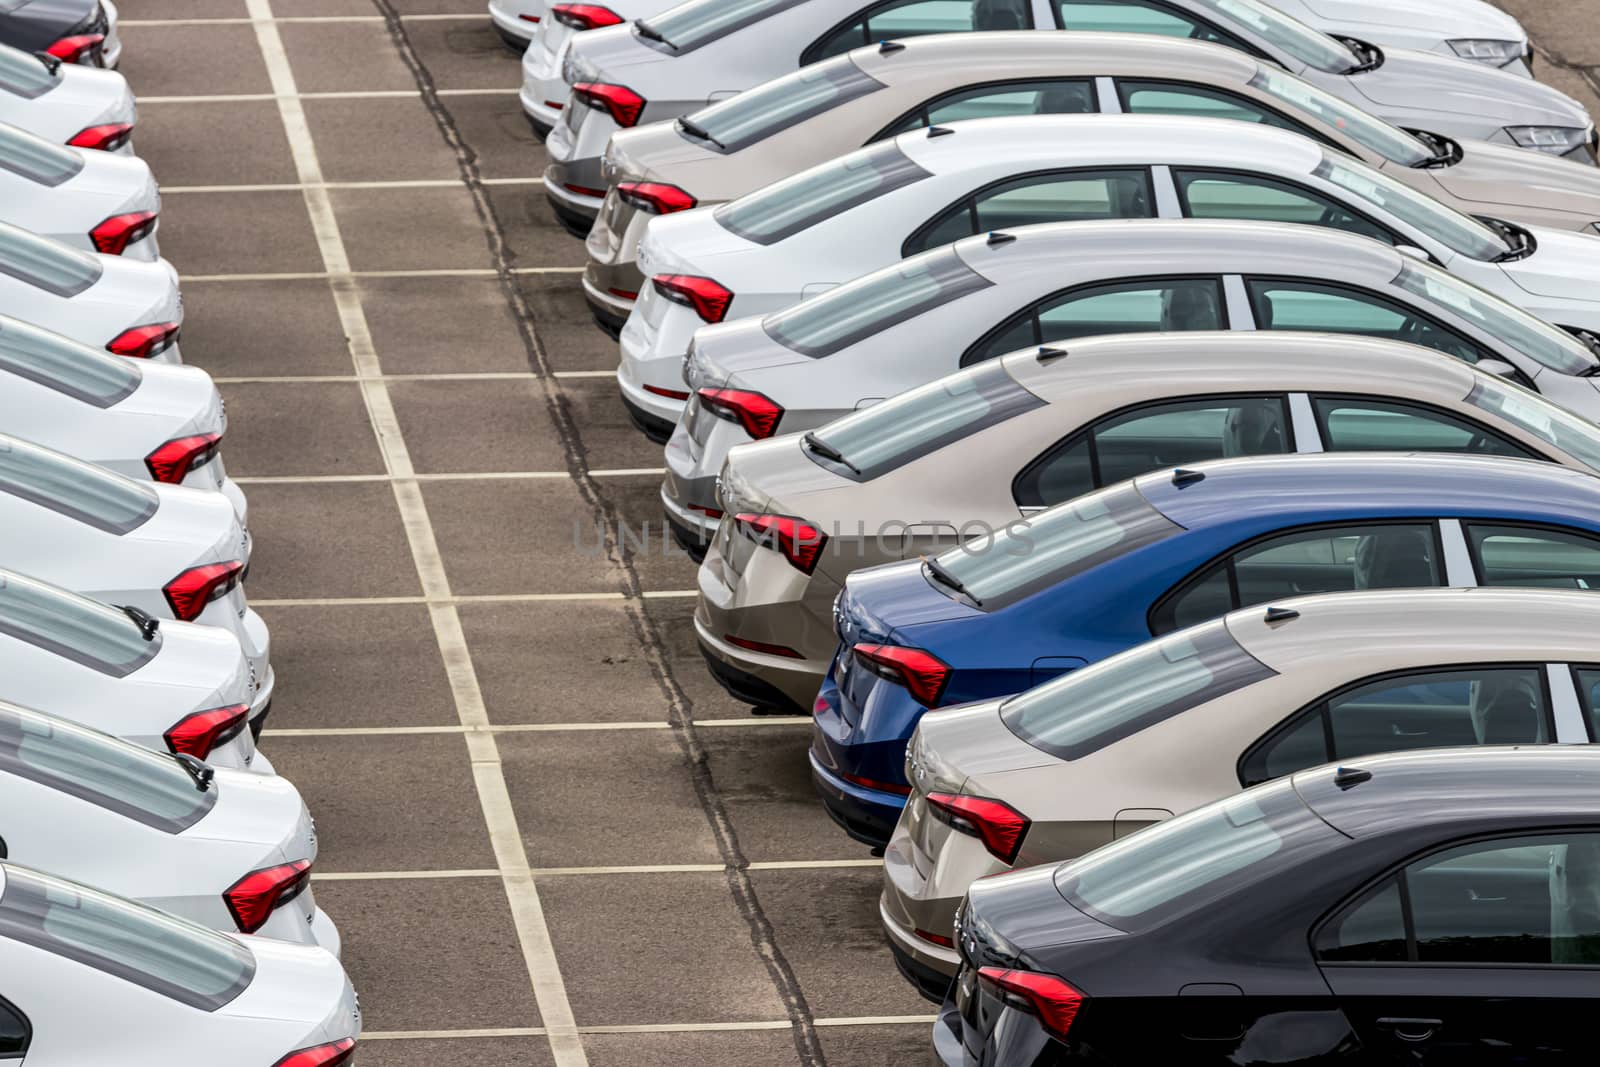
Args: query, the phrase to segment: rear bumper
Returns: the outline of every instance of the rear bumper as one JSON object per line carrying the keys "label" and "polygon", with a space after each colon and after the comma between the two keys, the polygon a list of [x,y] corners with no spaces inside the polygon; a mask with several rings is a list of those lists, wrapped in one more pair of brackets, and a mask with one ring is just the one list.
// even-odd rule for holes
{"label": "rear bumper", "polygon": [[796,703],[789,694],[770,679],[748,669],[752,664],[736,660],[731,653],[737,650],[711,636],[697,620],[695,624],[697,640],[709,671],[715,680],[735,698],[757,707],[777,709],[792,715],[808,715],[810,710]]}
{"label": "rear bumper", "polygon": [[[663,445],[669,440],[677,423],[677,413],[682,409],[682,402],[655,396],[627,381],[619,375],[619,389],[623,403],[633,424],[653,442]],[[670,411],[669,407],[676,407],[678,411]]]}
{"label": "rear bumper", "polygon": [[821,764],[814,747],[808,753],[812,770],[813,783],[829,815],[852,838],[874,848],[883,848],[889,841],[906,799],[896,794],[872,790],[846,781]]}
{"label": "rear bumper", "polygon": [[676,527],[681,527],[698,545],[709,546],[717,531],[720,521],[701,513],[689,510],[670,494],[663,485],[661,497],[664,512],[669,522]]}
{"label": "rear bumper", "polygon": [[630,340],[636,338],[636,329],[625,325],[618,338],[621,356],[617,377],[619,388],[626,403],[649,414],[662,433],[659,438],[646,430],[653,440],[665,445],[686,407],[687,400],[662,395],[647,390],[648,385],[685,392],[689,389],[682,379],[683,355],[678,355],[673,361],[655,360],[653,364],[669,364],[677,375],[674,379],[665,374],[646,374],[647,364],[634,353]]}
{"label": "rear bumper", "polygon": [[546,196],[558,221],[577,237],[586,238],[598,215],[603,202],[603,196],[592,196],[567,188],[567,183],[590,189],[601,189],[603,182],[600,172],[600,161],[595,159],[568,163],[554,163],[547,167],[543,179]]}
{"label": "rear bumper", "polygon": [[314,915],[310,926],[313,937],[317,944],[337,958],[341,956],[342,938],[334,921],[319,907]]}
{"label": "rear bumper", "polygon": [[891,915],[880,896],[879,908],[881,921],[898,969],[923,997],[937,1004],[942,1004],[948,993],[955,973],[959,968],[959,957],[954,950],[946,950],[923,941]]}
{"label": "rear bumper", "polygon": [[[635,262],[606,263],[595,260],[591,255],[583,276],[583,282],[586,292],[592,291],[615,314],[624,322],[634,308],[645,281]],[[619,291],[635,295],[631,296],[619,296]]]}
{"label": "rear bumper", "polygon": [[581,281],[584,295],[597,326],[605,333],[614,339],[618,339],[632,309],[633,302],[599,288],[590,281],[586,275]]}
{"label": "rear bumper", "polygon": [[537,24],[528,22],[519,18],[513,13],[501,10],[494,4],[490,4],[488,9],[494,28],[504,42],[519,53],[523,51],[530,42],[537,31]]}

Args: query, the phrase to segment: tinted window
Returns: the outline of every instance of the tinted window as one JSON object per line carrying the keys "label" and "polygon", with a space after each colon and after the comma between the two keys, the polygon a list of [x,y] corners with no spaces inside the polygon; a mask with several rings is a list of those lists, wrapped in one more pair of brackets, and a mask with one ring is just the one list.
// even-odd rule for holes
{"label": "tinted window", "polygon": [[1326,924],[1318,934],[1316,948],[1319,958],[1331,961],[1373,961],[1390,962],[1403,961],[1408,958],[1407,936],[1398,881],[1391,878]]}
{"label": "tinted window", "polygon": [[1209,10],[1230,26],[1249,30],[1279,51],[1311,67],[1327,73],[1345,73],[1361,62],[1350,49],[1335,39],[1257,0],[1195,0],[1198,6]]}
{"label": "tinted window", "polygon": [[146,522],[159,505],[154,488],[91,464],[0,434],[0,490],[110,533],[122,535]]}
{"label": "tinted window", "polygon": [[811,66],[765,83],[693,113],[676,126],[681,134],[725,152],[737,152],[808,119],[883,88],[882,84],[863,72],[846,56],[835,60]]}
{"label": "tinted window", "polygon": [[808,457],[829,469],[861,481],[870,480],[984,429],[1041,406],[1044,402],[1017,383],[1000,363],[990,363],[920,387],[827,424],[809,435],[843,456],[848,467],[807,448]]}
{"label": "tinted window", "polygon": [[141,382],[142,372],[137,361],[115,356],[13,318],[0,316],[0,369],[100,408],[108,408],[133,393]]}
{"label": "tinted window", "polygon": [[963,365],[986,360],[1029,345],[1051,343],[1079,337],[1114,333],[1185,330],[1215,330],[1225,328],[1221,282],[1214,278],[1156,278],[1092,285],[1048,297],[1018,314],[963,355]]}
{"label": "tinted window", "polygon": [[1594,424],[1550,403],[1533,392],[1511,383],[1480,376],[1467,397],[1467,402],[1485,410],[1496,414],[1531,434],[1595,469],[1600,470],[1600,432]]}
{"label": "tinted window", "polygon": [[1468,421],[1432,408],[1398,402],[1323,396],[1312,399],[1325,450],[1332,452],[1373,450],[1382,451],[1416,450],[1421,451],[1539,458],[1517,444]]}
{"label": "tinted window", "polygon": [[871,6],[851,20],[837,27],[806,49],[803,61],[808,62],[849,51],[854,48],[887,40],[930,34],[1000,30],[1019,30],[1033,28],[1028,0],[889,0]]}
{"label": "tinted window", "polygon": [[1348,192],[1366,204],[1389,213],[1461,255],[1481,261],[1491,261],[1512,251],[1506,240],[1481,223],[1370,168],[1351,160],[1325,156],[1314,173]]}
{"label": "tinted window", "polygon": [[928,126],[973,119],[1051,114],[1084,114],[1098,112],[1098,104],[1091,84],[1087,79],[1022,81],[968,88],[939,98],[919,108],[887,129],[881,136],[888,136]]}
{"label": "tinted window", "polygon": [[0,574],[0,632],[47,650],[114,677],[122,677],[138,669],[155,656],[163,643],[159,630],[149,642],[142,635],[139,625],[120,611],[72,593],[9,573]]}
{"label": "tinted window", "polygon": [[5,887],[0,899],[0,935],[91,967],[203,1011],[214,1011],[232,1001],[248,986],[255,972],[254,956],[244,946],[234,940],[167,913],[41,873],[8,865],[5,869]]}
{"label": "tinted window", "polygon": [[61,297],[71,297],[87,289],[99,280],[104,269],[93,256],[11,225],[0,223],[0,272]]}
{"label": "tinted window", "polygon": [[1600,669],[1588,667],[1575,669],[1575,673],[1580,699],[1587,709],[1589,720],[1589,732],[1592,739],[1600,739]]}
{"label": "tinted window", "polygon": [[31,1028],[25,1016],[8,1002],[0,997],[0,1058],[16,1058],[27,1051],[31,1040]]}
{"label": "tinted window", "polygon": [[828,356],[868,337],[993,284],[967,266],[951,248],[925,254],[835,288],[763,320],[763,329],[774,341],[794,351],[815,358]]}
{"label": "tinted window", "polygon": [[1248,98],[1226,91],[1188,84],[1118,79],[1117,86],[1124,112],[1134,114],[1154,114],[1212,118],[1258,123],[1317,137],[1313,131]]}
{"label": "tinted window", "polygon": [[1234,641],[1221,619],[1213,623],[1156,640],[1044,684],[1008,700],[1001,708],[1001,718],[1014,734],[1031,745],[1063,760],[1077,759],[1216,698],[1275,675]]}
{"label": "tinted window", "polygon": [[33,781],[117,813],[164,832],[176,834],[198,822],[216,803],[216,787],[200,792],[190,774],[170,755],[148,750],[88,728],[17,707],[0,705],[0,771]]}
{"label": "tinted window", "polygon": [[[19,96],[30,99],[35,98],[50,90],[60,80],[59,63],[44,59],[7,45],[0,44],[0,88]],[[9,10],[10,5],[0,1],[0,11]]]}
{"label": "tinted window", "polygon": [[1566,375],[1579,375],[1593,370],[1597,364],[1595,357],[1575,338],[1484,291],[1426,264],[1408,263],[1394,280],[1399,287],[1442,305],[1536,362]]}
{"label": "tinted window", "polygon": [[683,54],[716,41],[756,22],[801,4],[805,0],[690,0],[650,18],[635,20],[633,34],[648,44],[655,45],[677,54]]}
{"label": "tinted window", "polygon": [[1241,219],[1316,225],[1352,232],[1392,244],[1395,240],[1388,231],[1331,199],[1296,184],[1259,175],[1242,173],[1174,170],[1179,196],[1187,217],[1203,219]]}
{"label": "tinted window", "polygon": [[1288,279],[1246,279],[1252,308],[1258,329],[1299,330],[1359,334],[1409,342],[1436,350],[1473,364],[1486,357],[1484,350],[1458,333],[1400,303],[1378,295],[1333,284],[1305,282]]}
{"label": "tinted window", "polygon": [[1134,485],[1126,483],[1061,505],[990,536],[980,537],[941,554],[936,560],[943,570],[955,576],[985,610],[997,609],[1090,568],[1170,536],[1180,529],[1145,501]]}
{"label": "tinted window", "polygon": [[1241,40],[1186,12],[1154,0],[1057,0],[1059,23],[1063,29],[1085,31],[1141,33],[1194,39],[1213,42],[1240,49],[1250,50]]}
{"label": "tinted window", "polygon": [[892,141],[847,155],[770,185],[715,209],[713,217],[725,228],[740,237],[762,245],[772,245],[825,220],[928,177],[929,173],[908,159]]}
{"label": "tinted window", "polygon": [[77,175],[85,165],[81,154],[73,149],[53,144],[14,126],[0,121],[0,167],[37,183],[52,187],[57,186]]}
{"label": "tinted window", "polygon": [[979,233],[1035,224],[1109,218],[1153,217],[1148,171],[1142,170],[1066,171],[1018,177],[986,188],[946,210],[909,239],[902,253],[907,255]]}
{"label": "tinted window", "polygon": [[1471,524],[1467,525],[1468,540],[1481,585],[1488,586],[1545,587],[1571,589],[1600,589],[1600,540],[1588,535],[1529,526]]}
{"label": "tinted window", "polygon": [[1320,119],[1328,127],[1348,136],[1385,159],[1395,161],[1409,167],[1429,159],[1433,154],[1432,150],[1415,137],[1287,72],[1263,65],[1249,82],[1250,86]]}

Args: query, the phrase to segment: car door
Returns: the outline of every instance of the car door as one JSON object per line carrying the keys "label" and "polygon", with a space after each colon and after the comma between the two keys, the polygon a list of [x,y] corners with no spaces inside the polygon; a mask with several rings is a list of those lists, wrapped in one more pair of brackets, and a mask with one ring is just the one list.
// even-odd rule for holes
{"label": "car door", "polygon": [[1024,30],[1033,28],[1034,21],[1029,0],[882,0],[866,5],[830,29],[805,49],[801,57],[801,66],[882,41],[931,34],[983,31]]}
{"label": "car door", "polygon": [[1481,1067],[1561,1065],[1593,1062],[1593,1014],[1600,1005],[1600,827],[1457,843],[1415,860],[1335,913],[1312,936],[1320,968],[1357,1035],[1376,1063]]}
{"label": "car door", "polygon": [[1154,218],[1155,204],[1149,169],[1140,167],[1051,170],[1009,177],[981,188],[949,205],[915,229],[901,247],[905,257],[976,234],[1034,224],[1116,218]]}

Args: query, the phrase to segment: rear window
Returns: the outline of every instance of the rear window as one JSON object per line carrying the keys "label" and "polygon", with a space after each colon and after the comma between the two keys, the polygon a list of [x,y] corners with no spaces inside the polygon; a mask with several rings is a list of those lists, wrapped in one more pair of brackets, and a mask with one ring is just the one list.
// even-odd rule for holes
{"label": "rear window", "polygon": [[4,869],[4,891],[0,898],[0,935],[112,975],[199,1010],[213,1012],[232,1001],[249,986],[256,970],[253,954],[236,940],[156,909],[31,870],[8,865]]}
{"label": "rear window", "polygon": [[137,361],[109,354],[13,318],[0,316],[0,369],[99,408],[108,408],[132,394],[142,381],[142,371]]}
{"label": "rear window", "polygon": [[122,535],[142,525],[154,514],[160,501],[154,488],[95,465],[0,434],[0,491],[29,501],[111,534]]}
{"label": "rear window", "polygon": [[1279,100],[1320,119],[1328,126],[1348,136],[1385,158],[1410,167],[1427,160],[1433,155],[1432,150],[1417,138],[1299,78],[1282,71],[1262,66],[1250,80],[1249,85]]}
{"label": "rear window", "polygon": [[9,224],[0,223],[0,272],[60,297],[72,297],[98,282],[104,268],[95,257]]}
{"label": "rear window", "polygon": [[893,141],[863,149],[772,184],[713,210],[716,221],[735,235],[761,245],[774,245],[825,220],[930,176],[928,172],[907,158]]}
{"label": "rear window", "polygon": [[1468,403],[1497,415],[1600,472],[1600,430],[1593,424],[1550,403],[1542,397],[1512,383],[1480,379],[1466,397]]}
{"label": "rear window", "polygon": [[984,610],[996,610],[1107,561],[1171,536],[1180,529],[1146,501],[1131,481],[1057,506],[1030,519],[1013,522],[1005,530],[971,541],[938,555],[933,573],[943,572],[959,581],[966,595]]}
{"label": "rear window", "polygon": [[676,125],[680,134],[722,152],[738,152],[796,124],[883,88],[883,84],[860,70],[847,55],[803,68],[690,114]]}
{"label": "rear window", "polygon": [[159,631],[146,641],[139,625],[121,611],[55,587],[10,573],[0,573],[0,632],[42,648],[113,677],[125,677],[154,658],[164,641]]}
{"label": "rear window", "polygon": [[806,0],[690,0],[685,3],[647,19],[639,19],[634,22],[634,35],[646,43],[680,55],[709,44],[756,22],[801,4]]}
{"label": "rear window", "polygon": [[1569,376],[1581,375],[1596,370],[1596,357],[1577,339],[1484,291],[1442,271],[1420,263],[1405,265],[1393,281],[1399,287],[1450,309],[1482,330],[1543,366]]}
{"label": "rear window", "polygon": [[34,182],[52,187],[59,185],[80,173],[85,165],[82,154],[73,149],[56,145],[9,124],[0,123],[0,167]]}
{"label": "rear window", "polygon": [[[60,62],[53,59],[44,59],[8,45],[0,45],[0,89],[28,99],[35,98],[49,91],[60,79]],[[10,10],[15,4],[15,0],[0,0],[0,13]]]}
{"label": "rear window", "polygon": [[903,262],[838,287],[763,319],[762,328],[774,341],[794,351],[815,358],[826,357],[890,327],[994,284],[967,266],[953,248],[942,248]]}
{"label": "rear window", "polygon": [[190,774],[170,755],[148,750],[91,729],[22,708],[0,705],[0,771],[33,781],[170,834],[177,834],[199,822],[216,803],[217,788],[200,791]]}
{"label": "rear window", "polygon": [[1273,676],[1274,672],[1249,655],[1233,638],[1220,619],[1145,644],[1035,688],[1006,701],[1000,716],[1011,731],[1032,746],[1061,759],[1075,760],[1216,698]]}
{"label": "rear window", "polygon": [[[823,451],[806,447],[809,458],[832,471],[859,481],[868,481],[987,428],[1044,405],[1043,401],[1015,381],[1000,362],[991,362],[904,393],[830,423],[806,436],[827,446]],[[843,457],[843,462],[827,458],[829,450]]]}

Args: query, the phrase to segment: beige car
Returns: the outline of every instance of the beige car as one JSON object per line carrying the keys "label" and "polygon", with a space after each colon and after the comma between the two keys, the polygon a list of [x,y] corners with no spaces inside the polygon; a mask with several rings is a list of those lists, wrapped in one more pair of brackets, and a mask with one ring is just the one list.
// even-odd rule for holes
{"label": "beige car", "polygon": [[881,918],[901,969],[927,996],[940,998],[959,964],[950,936],[957,907],[974,879],[1013,869],[1072,858],[1149,824],[1303,768],[1385,751],[1495,744],[1590,743],[1592,723],[1600,723],[1600,598],[1584,593],[1543,589],[1434,589],[1345,593],[1287,599],[1241,610],[1146,644],[1007,700],[925,714],[908,750],[907,772],[914,789],[886,852]]}
{"label": "beige car", "polygon": [[[1517,385],[1428,349],[1386,339],[1321,334],[1240,331],[1113,335],[1071,341],[1056,351],[1031,349],[970,368],[814,430],[808,437],[843,457],[825,466],[800,434],[735,447],[721,474],[726,514],[698,575],[697,635],[712,671],[731,691],[757,705],[808,711],[837,644],[831,607],[847,575],[854,570],[942,548],[1100,487],[1161,467],[1227,457],[1288,452],[1403,450],[1529,455],[1585,470],[1600,470],[1600,429]],[[783,544],[739,516],[786,517],[825,535],[807,571],[782,552]]]}

